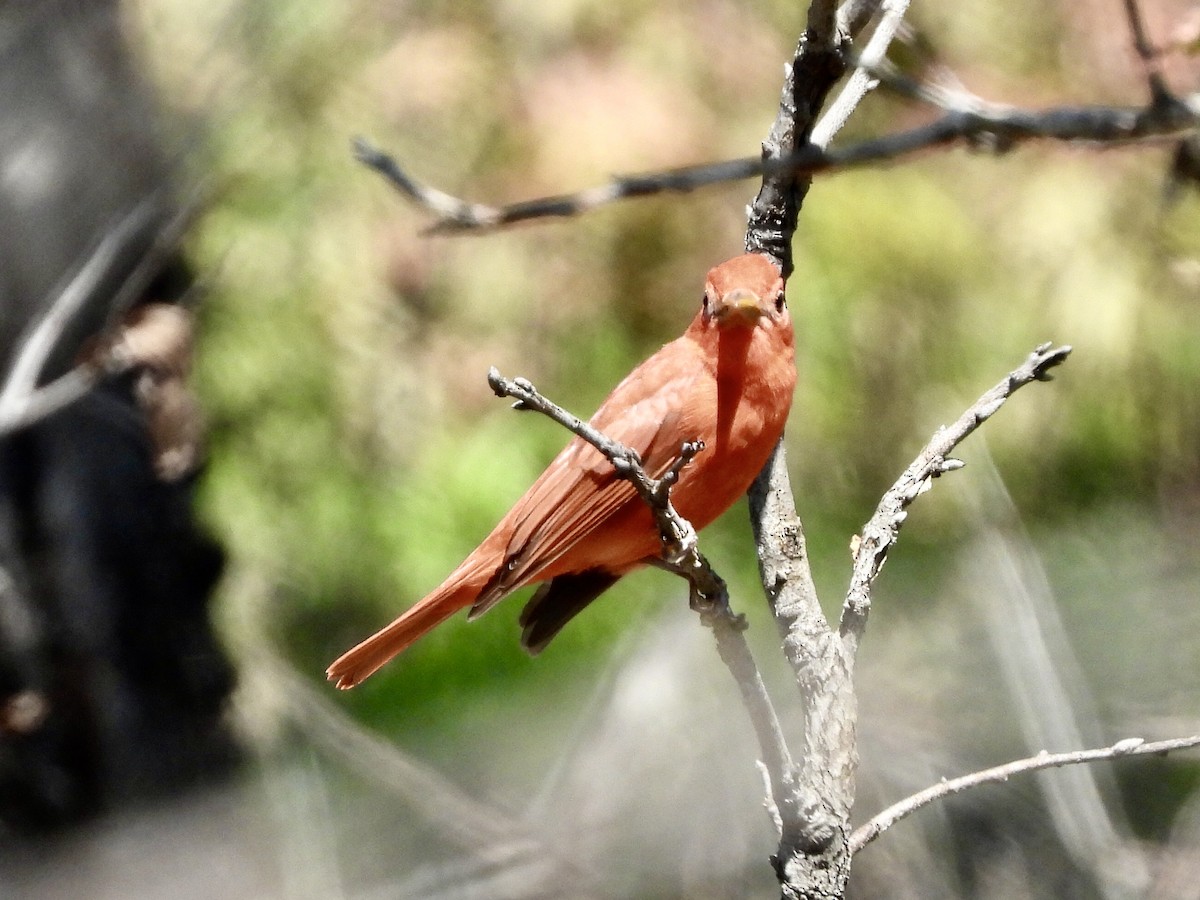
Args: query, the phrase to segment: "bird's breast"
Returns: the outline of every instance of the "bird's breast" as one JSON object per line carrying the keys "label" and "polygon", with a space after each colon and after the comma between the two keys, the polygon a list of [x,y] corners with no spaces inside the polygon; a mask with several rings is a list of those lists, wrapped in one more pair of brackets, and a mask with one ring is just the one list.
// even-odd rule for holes
{"label": "bird's breast", "polygon": [[684,433],[691,429],[706,447],[683,473],[672,495],[677,510],[698,529],[706,526],[746,492],[781,437],[790,408],[795,382],[794,360],[790,352],[781,353],[766,341],[748,341],[745,347],[720,356],[711,378],[698,383],[691,409],[683,411]]}

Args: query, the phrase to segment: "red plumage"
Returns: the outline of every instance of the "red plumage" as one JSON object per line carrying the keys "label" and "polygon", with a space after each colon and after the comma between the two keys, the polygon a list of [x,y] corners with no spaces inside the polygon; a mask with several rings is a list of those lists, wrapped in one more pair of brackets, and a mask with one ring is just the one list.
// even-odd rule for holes
{"label": "red plumage", "polygon": [[[675,460],[684,441],[703,441],[705,449],[684,469],[671,494],[675,509],[699,531],[744,494],[782,435],[796,382],[792,327],[783,294],[784,285],[778,268],[765,256],[744,253],[709,271],[702,307],[685,332],[641,364],[615,388],[589,422],[602,433],[638,452],[649,475],[658,476]],[[350,650],[329,666],[327,674],[341,688],[352,688],[457,610],[469,607],[473,618],[522,586],[544,582],[522,613],[523,645],[537,653],[569,619],[624,574],[658,557],[661,541],[650,510],[598,450],[577,437],[570,442],[488,536],[440,586],[382,630]]]}

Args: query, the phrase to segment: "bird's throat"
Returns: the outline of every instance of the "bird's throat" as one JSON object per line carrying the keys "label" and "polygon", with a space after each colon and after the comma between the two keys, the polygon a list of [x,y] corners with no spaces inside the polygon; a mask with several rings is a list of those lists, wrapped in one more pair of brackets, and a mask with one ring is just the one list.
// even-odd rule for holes
{"label": "bird's throat", "polygon": [[717,400],[716,446],[710,449],[715,453],[723,452],[728,443],[740,402],[746,388],[750,351],[757,328],[736,328],[722,329],[718,334],[716,378]]}

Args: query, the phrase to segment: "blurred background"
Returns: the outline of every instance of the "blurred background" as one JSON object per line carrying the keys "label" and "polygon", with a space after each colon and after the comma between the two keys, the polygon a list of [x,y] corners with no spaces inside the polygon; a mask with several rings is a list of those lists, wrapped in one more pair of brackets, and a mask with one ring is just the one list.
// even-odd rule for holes
{"label": "blurred background", "polygon": [[[354,692],[337,695],[322,680],[328,662],[434,587],[487,532],[566,440],[549,421],[515,414],[486,387],[487,366],[527,377],[567,408],[586,415],[635,363],[678,334],[692,315],[707,267],[740,251],[753,182],[622,204],[586,216],[473,237],[424,237],[427,219],[351,158],[350,139],[364,134],[427,183],[468,198],[497,203],[592,186],[621,173],[755,154],[776,112],[782,70],[801,28],[803,4],[772,2],[243,2],[56,2],[0,6],[0,74],[24,71],[2,102],[32,121],[63,104],[80,183],[121,182],[102,197],[59,181],[46,225],[14,201],[6,214],[16,233],[76,232],[74,250],[49,255],[42,237],[21,251],[47,269],[12,305],[40,303],[127,205],[166,185],[182,208],[199,194],[204,204],[152,294],[196,310],[193,385],[206,421],[204,465],[168,488],[183,550],[135,540],[180,582],[120,607],[156,645],[155,611],[187,594],[194,638],[211,622],[220,647],[185,643],[166,657],[204,664],[139,668],[138,685],[178,684],[125,729],[108,693],[90,697],[92,726],[123,735],[124,782],[111,744],[94,741],[84,801],[30,824],[21,803],[0,803],[0,877],[26,897],[770,897],[772,836],[744,711],[678,581],[653,571],[626,578],[532,661],[517,647],[519,598],[470,624],[456,617]],[[791,472],[824,605],[835,616],[849,575],[849,540],[929,435],[1048,339],[1076,348],[1052,384],[1028,387],[959,451],[968,466],[919,501],[880,581],[860,665],[862,767],[856,821],[935,781],[1037,752],[1195,734],[1200,723],[1200,194],[1168,181],[1173,144],[1103,150],[1034,144],[999,157],[959,149],[818,180],[802,212],[789,291],[801,376],[787,437]],[[965,794],[904,821],[855,860],[854,897],[1200,897],[1200,759],[1182,755],[1033,777]],[[938,1],[917,6],[895,59],[916,77],[957,78],[984,98],[1020,105],[1145,103],[1146,92],[1118,0],[1017,5]],[[795,725],[797,700],[760,592],[744,504],[704,533],[702,548],[729,582],[780,707]],[[1175,90],[1197,90],[1198,5],[1157,0],[1144,13]],[[878,93],[855,116],[841,142],[919,124],[934,112]],[[156,710],[194,710],[176,740],[154,742]],[[10,718],[3,761],[19,768],[21,736]],[[29,170],[7,161],[1,178],[18,187]],[[31,476],[16,468],[5,483],[14,497]],[[68,474],[93,454],[60,454]],[[89,631],[60,603],[65,630]]]}

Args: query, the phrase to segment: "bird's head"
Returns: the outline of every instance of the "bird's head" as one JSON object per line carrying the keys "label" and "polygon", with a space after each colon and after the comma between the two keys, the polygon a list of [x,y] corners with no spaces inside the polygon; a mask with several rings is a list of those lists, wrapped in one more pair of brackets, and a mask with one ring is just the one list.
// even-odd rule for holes
{"label": "bird's head", "polygon": [[708,273],[700,319],[706,327],[714,326],[723,330],[731,328],[751,328],[762,326],[791,328],[784,293],[784,282],[779,268],[766,256],[759,254],[743,254],[716,266]]}

